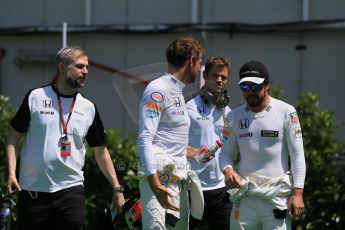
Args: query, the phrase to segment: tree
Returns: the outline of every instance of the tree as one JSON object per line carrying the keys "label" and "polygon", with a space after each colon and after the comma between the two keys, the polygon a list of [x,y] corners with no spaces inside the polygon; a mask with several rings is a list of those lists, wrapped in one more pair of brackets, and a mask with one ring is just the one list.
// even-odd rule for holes
{"label": "tree", "polygon": [[[139,196],[138,181],[137,175],[138,161],[136,155],[136,147],[132,137],[128,134],[124,134],[121,130],[115,129],[108,129],[107,132],[108,146],[117,174],[120,183],[124,186],[125,190],[124,194],[126,199],[134,198]],[[94,230],[102,229],[104,222],[104,210],[107,204],[111,202],[112,194],[113,196],[112,189],[106,179],[98,168],[94,158],[92,149],[88,148],[87,151],[85,164],[84,168],[85,176],[86,205],[87,227],[88,230],[96,229]],[[127,227],[123,213],[117,215],[116,220],[116,225],[118,229],[127,229]]]}
{"label": "tree", "polygon": [[[304,192],[305,211],[303,215],[294,221],[295,228],[299,230],[306,229],[314,230],[325,229],[339,230],[345,228],[345,186],[344,182],[345,174],[345,166],[337,165],[337,159],[339,155],[344,155],[344,144],[335,139],[335,134],[343,125],[334,118],[334,113],[328,110],[320,108],[317,94],[309,92],[302,94],[296,107],[299,116],[303,134],[303,139],[307,170]],[[277,98],[282,98],[283,90],[276,87],[272,89],[272,95]]]}
{"label": "tree", "polygon": [[6,146],[7,138],[10,128],[10,120],[14,115],[16,111],[16,110],[10,107],[9,98],[2,95],[0,95],[0,148],[0,157],[1,161],[0,168],[0,186],[1,192],[6,192],[7,175],[6,162]]}
{"label": "tree", "polygon": [[302,128],[305,153],[307,168],[307,173],[304,191],[305,212],[302,217],[296,220],[297,229],[345,229],[345,186],[344,181],[345,171],[345,167],[337,165],[337,155],[344,153],[344,145],[335,139],[334,133],[343,125],[334,119],[334,115],[331,111],[324,109],[320,109],[318,98],[316,94],[309,92],[302,95],[296,108],[299,115]]}

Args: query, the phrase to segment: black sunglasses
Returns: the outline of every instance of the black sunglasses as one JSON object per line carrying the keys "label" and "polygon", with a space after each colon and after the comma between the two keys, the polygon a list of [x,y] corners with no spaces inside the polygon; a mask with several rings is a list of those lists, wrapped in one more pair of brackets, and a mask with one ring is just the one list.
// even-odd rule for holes
{"label": "black sunglasses", "polygon": [[250,89],[254,92],[260,91],[262,89],[263,85],[264,84],[249,84],[243,83],[239,85],[241,90],[244,92],[248,92]]}

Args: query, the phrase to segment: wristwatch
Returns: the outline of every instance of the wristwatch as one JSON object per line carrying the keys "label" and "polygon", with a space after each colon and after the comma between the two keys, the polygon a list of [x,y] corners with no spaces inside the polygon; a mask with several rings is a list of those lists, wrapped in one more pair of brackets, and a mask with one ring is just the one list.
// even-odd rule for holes
{"label": "wristwatch", "polygon": [[124,187],[121,185],[117,186],[119,187],[114,187],[113,190],[113,192],[117,192],[122,193],[124,192]]}

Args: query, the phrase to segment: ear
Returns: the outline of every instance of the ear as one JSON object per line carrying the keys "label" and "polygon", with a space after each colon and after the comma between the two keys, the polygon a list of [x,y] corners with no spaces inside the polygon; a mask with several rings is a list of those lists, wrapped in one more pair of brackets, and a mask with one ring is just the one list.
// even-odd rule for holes
{"label": "ear", "polygon": [[193,56],[192,56],[188,58],[188,65],[191,66],[194,64]]}
{"label": "ear", "polygon": [[63,63],[59,63],[58,66],[59,72],[61,72],[65,71],[65,67]]}
{"label": "ear", "polygon": [[265,84],[266,90],[267,92],[270,88],[271,84],[270,80],[269,82]]}
{"label": "ear", "polygon": [[203,71],[203,78],[205,81],[208,77],[207,73],[205,72],[207,71]]}

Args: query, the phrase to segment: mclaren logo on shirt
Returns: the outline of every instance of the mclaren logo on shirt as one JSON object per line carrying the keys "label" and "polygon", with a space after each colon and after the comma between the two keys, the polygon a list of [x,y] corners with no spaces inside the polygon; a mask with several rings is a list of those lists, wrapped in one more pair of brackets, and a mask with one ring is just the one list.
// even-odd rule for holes
{"label": "mclaren logo on shirt", "polygon": [[53,100],[43,100],[43,107],[46,108],[52,108],[53,106]]}
{"label": "mclaren logo on shirt", "polygon": [[245,118],[240,120],[239,120],[238,124],[240,129],[245,129],[249,127],[249,119]]}

